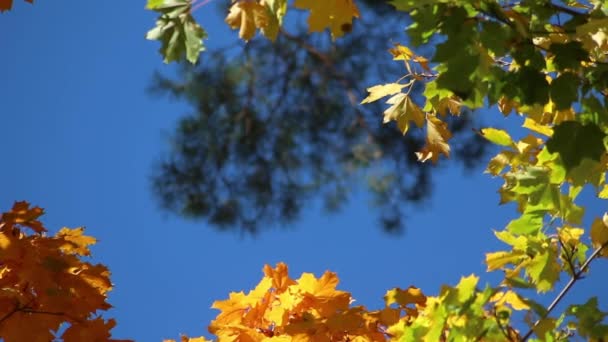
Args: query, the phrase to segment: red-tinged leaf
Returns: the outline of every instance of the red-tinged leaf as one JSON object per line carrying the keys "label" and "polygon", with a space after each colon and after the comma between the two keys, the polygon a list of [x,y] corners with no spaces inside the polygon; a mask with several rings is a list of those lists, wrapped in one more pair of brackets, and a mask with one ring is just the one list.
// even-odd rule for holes
{"label": "red-tinged leaf", "polygon": [[[0,0],[0,12],[2,12],[13,9],[12,8],[13,0]],[[33,0],[24,0],[29,3],[33,3]]]}

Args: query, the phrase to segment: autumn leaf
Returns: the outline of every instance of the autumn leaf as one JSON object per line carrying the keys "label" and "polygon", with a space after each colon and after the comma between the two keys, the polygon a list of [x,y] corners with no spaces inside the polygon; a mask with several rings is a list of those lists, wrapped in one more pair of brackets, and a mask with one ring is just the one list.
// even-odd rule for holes
{"label": "autumn leaf", "polygon": [[228,15],[225,20],[232,29],[239,29],[239,37],[246,41],[250,40],[255,34],[256,29],[264,29],[268,25],[269,19],[266,7],[256,1],[237,1],[232,4]]}
{"label": "autumn leaf", "polygon": [[59,248],[66,253],[75,254],[85,256],[90,256],[90,252],[88,246],[96,243],[96,239],[92,237],[83,235],[84,229],[80,228],[74,229],[63,228],[57,233],[57,237],[62,239],[66,242]]}
{"label": "autumn leaf", "polygon": [[288,268],[285,263],[279,262],[275,268],[270,267],[270,265],[265,265],[263,271],[266,277],[272,279],[272,288],[279,293],[284,292],[290,286],[296,284],[294,280],[289,277],[288,272]]}
{"label": "autumn leaf", "polygon": [[359,11],[353,0],[326,0],[322,1],[316,0],[295,0],[294,7],[301,9],[305,9],[310,11],[308,22],[310,32],[321,32],[327,28],[330,28],[333,40],[338,38],[351,31],[353,18],[359,18]]}
{"label": "autumn leaf", "polygon": [[265,27],[262,28],[262,32],[266,37],[272,41],[274,41],[278,35],[280,28],[283,24],[283,19],[286,14],[287,10],[287,0],[263,0],[263,3],[266,8],[267,12],[268,21]]}
{"label": "autumn leaf", "polygon": [[422,163],[430,159],[435,163],[439,160],[439,154],[443,154],[448,158],[450,154],[450,147],[446,142],[451,138],[451,134],[447,127],[447,124],[439,119],[435,116],[429,116],[427,119],[427,131],[426,144],[420,152],[415,152],[418,158]]}
{"label": "autumn leaf", "polygon": [[390,98],[386,103],[393,105],[384,111],[384,117],[383,122],[386,123],[392,121],[397,121],[397,125],[400,131],[404,134],[406,134],[409,128],[410,121],[413,121],[419,127],[423,126],[425,119],[425,114],[411,99],[407,94],[399,93]]}
{"label": "autumn leaf", "polygon": [[[53,332],[58,330],[61,325],[68,324],[63,336],[63,341],[118,341],[110,339],[110,330],[116,323],[112,320],[105,321],[96,315],[112,307],[107,301],[107,294],[112,288],[109,271],[105,266],[98,264],[94,265],[81,259],[80,256],[90,256],[88,246],[95,243],[95,239],[84,235],[84,228],[72,229],[63,228],[53,236],[42,234],[46,229],[38,219],[45,212],[39,207],[30,208],[28,202],[16,202],[11,211],[2,215],[0,222],[0,316],[2,320],[0,327],[0,335],[6,341],[53,341]],[[32,228],[32,232],[24,228]]]}
{"label": "autumn leaf", "polygon": [[[591,238],[592,243],[594,248],[597,248],[608,245],[608,225],[605,223],[608,223],[608,214],[605,214],[603,219],[597,218],[593,221],[590,232]],[[604,247],[601,253],[601,256],[608,257],[608,247]]]}
{"label": "autumn leaf", "polygon": [[426,301],[426,297],[419,288],[413,287],[415,286],[411,286],[407,289],[403,290],[399,288],[395,288],[386,292],[385,298],[385,305],[389,306],[396,303],[397,304],[404,307],[411,304],[424,305]]}
{"label": "autumn leaf", "polygon": [[[0,12],[2,12],[13,9],[12,8],[13,0],[0,0]],[[33,0],[24,0],[29,3],[33,3]]]}
{"label": "autumn leaf", "polygon": [[381,85],[377,85],[366,89],[370,94],[360,103],[362,104],[374,102],[383,97],[401,92],[403,88],[411,85],[411,82],[407,84],[394,83],[390,83]]}
{"label": "autumn leaf", "polygon": [[498,306],[500,305],[509,304],[513,309],[518,310],[526,310],[530,308],[530,306],[515,292],[511,290],[506,291],[497,293],[489,300],[496,303],[494,304]]}
{"label": "autumn leaf", "polygon": [[18,225],[31,228],[34,232],[39,233],[46,232],[46,229],[42,226],[41,222],[36,219],[45,213],[42,208],[36,207],[30,208],[30,203],[23,201],[19,202],[15,202],[11,211],[3,213],[1,216],[2,221],[4,221],[4,225],[0,227],[1,229],[9,231],[16,225]]}
{"label": "autumn leaf", "polygon": [[481,135],[489,141],[495,144],[505,146],[514,146],[514,143],[508,133],[503,130],[499,129],[491,128],[484,128],[480,130]]}

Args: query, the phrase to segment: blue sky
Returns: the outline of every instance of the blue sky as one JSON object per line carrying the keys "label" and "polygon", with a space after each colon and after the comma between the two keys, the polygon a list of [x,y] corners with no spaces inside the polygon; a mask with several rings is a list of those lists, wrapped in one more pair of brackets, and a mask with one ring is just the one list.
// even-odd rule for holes
{"label": "blue sky", "polygon": [[[358,303],[378,308],[387,289],[415,285],[434,295],[443,283],[456,284],[462,275],[484,274],[484,253],[503,248],[492,235],[492,229],[500,229],[517,214],[512,206],[499,207],[496,191],[502,182],[482,174],[482,168],[467,175],[457,167],[436,169],[433,200],[408,213],[406,234],[398,237],[382,234],[368,206],[369,198],[359,193],[340,215],[325,215],[316,208],[307,209],[303,220],[286,230],[276,229],[255,237],[215,232],[204,224],[185,221],[159,210],[148,185],[153,167],[167,147],[166,140],[180,116],[189,111],[183,104],[153,97],[145,91],[155,70],[171,74],[173,67],[164,65],[158,52],[158,43],[144,40],[145,33],[154,23],[154,14],[144,10],[145,1],[38,1],[33,5],[16,0],[13,11],[0,15],[0,53],[2,109],[0,142],[3,164],[1,181],[0,210],[7,210],[15,200],[26,200],[47,209],[43,221],[52,232],[62,227],[86,226],[88,234],[100,240],[93,250],[94,260],[110,266],[115,287],[109,298],[115,308],[109,313],[119,321],[113,336],[141,341],[158,341],[185,333],[195,337],[207,333],[206,326],[217,312],[209,307],[214,300],[227,298],[229,291],[250,290],[260,279],[263,265],[286,261],[294,278],[305,272],[336,271],[341,280],[340,289],[351,291]],[[197,11],[196,16],[209,33],[208,49],[220,46],[226,39],[234,39],[212,4]],[[590,278],[577,286],[569,300],[602,293],[608,268],[604,260],[595,263]],[[501,126],[509,124],[495,112],[481,113],[485,121]],[[587,209],[586,223],[606,209],[599,204]],[[582,198],[591,199],[590,190]]]}

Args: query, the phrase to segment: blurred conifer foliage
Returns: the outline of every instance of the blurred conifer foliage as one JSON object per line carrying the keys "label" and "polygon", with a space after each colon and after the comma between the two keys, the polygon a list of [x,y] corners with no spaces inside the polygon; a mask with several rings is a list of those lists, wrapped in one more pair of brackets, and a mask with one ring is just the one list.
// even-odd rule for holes
{"label": "blurred conifer foliage", "polygon": [[[332,43],[329,34],[308,34],[304,18],[280,32],[276,42],[255,38],[245,44],[235,36],[235,45],[219,51],[208,51],[196,66],[182,65],[179,76],[172,78],[157,75],[152,88],[153,93],[169,95],[190,105],[192,110],[180,119],[172,135],[170,149],[153,171],[153,189],[163,208],[187,218],[204,219],[219,229],[256,233],[264,229],[292,222],[300,218],[303,208],[321,199],[327,210],[337,211],[348,201],[354,190],[364,188],[371,193],[370,205],[377,210],[381,227],[388,233],[400,233],[404,227],[402,219],[415,204],[430,198],[432,181],[430,164],[418,162],[415,153],[424,143],[424,132],[409,132],[405,136],[398,130],[382,122],[384,104],[379,102],[363,106],[358,103],[365,97],[364,89],[380,80],[389,80],[404,69],[404,65],[390,60],[388,52],[393,43],[385,37],[403,36],[409,19],[382,1],[359,1],[363,19],[355,21],[351,33]],[[474,124],[470,114],[465,113],[458,119],[450,122],[450,130],[454,133],[452,159],[467,168],[473,168],[484,154],[485,141],[473,132]]]}

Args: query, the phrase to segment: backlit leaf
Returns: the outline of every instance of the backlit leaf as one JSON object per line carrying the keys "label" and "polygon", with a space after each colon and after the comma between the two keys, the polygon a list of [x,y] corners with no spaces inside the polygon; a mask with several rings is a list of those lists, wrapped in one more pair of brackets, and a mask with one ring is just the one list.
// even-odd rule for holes
{"label": "backlit leaf", "polygon": [[403,88],[408,86],[411,84],[389,83],[390,84],[377,85],[366,89],[370,94],[361,102],[362,104],[376,101],[381,98],[386,96],[395,94],[400,93]]}
{"label": "backlit leaf", "polygon": [[330,29],[333,39],[338,38],[351,31],[353,23],[353,18],[359,18],[359,11],[353,0],[327,0],[323,1],[311,0],[294,0],[294,8],[310,10],[310,13],[307,20],[310,32],[321,32],[327,28]]}
{"label": "backlit leaf", "polygon": [[481,131],[482,136],[491,142],[498,145],[506,146],[510,146],[514,145],[512,140],[508,133],[503,130],[499,129],[491,128],[482,128]]}
{"label": "backlit leaf", "polygon": [[203,40],[207,37],[206,33],[203,29],[194,19],[191,14],[191,2],[187,0],[166,0],[162,1],[156,0],[149,0],[147,8],[158,12],[159,16],[156,22],[156,27],[147,32],[146,39],[161,41],[161,47],[159,51],[164,58],[164,63],[169,63],[173,61],[178,61],[185,57],[190,62],[194,64],[198,59],[200,52],[206,50],[203,44]]}
{"label": "backlit leaf", "polygon": [[447,124],[434,116],[429,116],[427,119],[427,129],[426,144],[421,151],[416,153],[418,160],[423,162],[430,159],[435,163],[437,162],[440,154],[442,154],[449,158],[450,152],[450,147],[447,142],[451,137],[451,134],[447,127]]}

